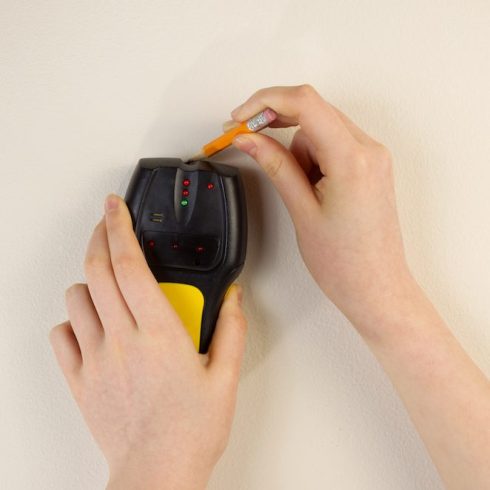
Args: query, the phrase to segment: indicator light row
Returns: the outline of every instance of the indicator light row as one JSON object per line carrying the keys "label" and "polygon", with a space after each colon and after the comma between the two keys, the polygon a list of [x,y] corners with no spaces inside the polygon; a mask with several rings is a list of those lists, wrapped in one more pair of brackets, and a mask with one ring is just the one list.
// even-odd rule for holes
{"label": "indicator light row", "polygon": [[[202,253],[206,250],[205,249],[202,245],[199,245],[195,247],[195,251],[198,253]],[[156,245],[154,240],[150,240],[146,243],[148,243],[148,247],[152,250],[155,246]],[[171,244],[171,248],[174,250],[178,250],[180,249],[180,245],[177,243],[175,242]]]}
{"label": "indicator light row", "polygon": [[[182,181],[183,186],[186,187],[182,190],[182,194],[183,198],[180,203],[182,207],[186,207],[189,203],[188,199],[186,199],[190,194],[190,190],[186,188],[189,187],[191,183],[190,179],[187,178]],[[213,190],[214,188],[214,184],[210,181],[207,185],[207,189],[209,190]]]}

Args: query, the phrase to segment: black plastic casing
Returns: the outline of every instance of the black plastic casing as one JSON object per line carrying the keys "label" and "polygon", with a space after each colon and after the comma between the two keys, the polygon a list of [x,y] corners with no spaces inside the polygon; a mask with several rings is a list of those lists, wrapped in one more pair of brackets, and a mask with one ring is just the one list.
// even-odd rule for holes
{"label": "black plastic casing", "polygon": [[[125,198],[131,214],[134,229],[148,263],[157,281],[193,285],[203,293],[204,301],[199,352],[204,353],[208,350],[222,302],[227,289],[239,274],[245,261],[247,241],[247,222],[245,196],[242,182],[237,168],[227,165],[201,161],[186,163],[177,158],[146,158],[139,161],[129,184]],[[188,202],[182,206],[183,198]]]}

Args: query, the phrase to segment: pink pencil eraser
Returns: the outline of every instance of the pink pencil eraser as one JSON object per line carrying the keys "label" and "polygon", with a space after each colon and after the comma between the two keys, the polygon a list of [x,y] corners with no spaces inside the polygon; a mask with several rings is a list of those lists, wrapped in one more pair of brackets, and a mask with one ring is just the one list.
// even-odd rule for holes
{"label": "pink pencil eraser", "polygon": [[277,114],[272,109],[268,108],[263,111],[257,114],[251,118],[247,121],[247,126],[251,132],[255,132],[260,130],[264,128],[277,118]]}
{"label": "pink pencil eraser", "polygon": [[278,117],[276,112],[273,110],[269,108],[268,108],[263,111],[263,113],[264,115],[269,124],[274,121]]}

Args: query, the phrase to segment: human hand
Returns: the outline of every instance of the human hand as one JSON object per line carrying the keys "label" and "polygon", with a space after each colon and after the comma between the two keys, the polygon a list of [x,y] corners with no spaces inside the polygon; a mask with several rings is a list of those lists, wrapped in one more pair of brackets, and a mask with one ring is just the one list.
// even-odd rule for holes
{"label": "human hand", "polygon": [[69,320],[53,329],[50,338],[61,368],[91,432],[108,461],[110,472],[109,489],[204,489],[213,468],[226,446],[233,417],[240,367],[245,343],[246,323],[240,307],[241,289],[234,285],[224,301],[208,357],[199,355],[178,316],[162,292],[147,265],[132,228],[131,218],[124,202],[118,196],[108,196],[104,217],[95,229],[88,247],[85,263],[86,284],[76,284],[67,290],[66,299]]}
{"label": "human hand", "polygon": [[271,127],[300,126],[288,150],[277,141],[263,134],[245,134],[235,138],[234,145],[251,156],[266,172],[282,198],[295,225],[299,247],[306,265],[321,288],[358,328],[365,328],[367,312],[374,313],[384,307],[387,300],[403,295],[414,286],[406,263],[396,208],[391,157],[386,148],[368,136],[343,114],[327,102],[309,85],[294,87],[273,87],[260,90],[231,113],[234,121],[243,121],[269,106],[280,115]]}
{"label": "human hand", "polygon": [[410,273],[405,259],[395,202],[391,157],[385,148],[364,133],[342,113],[326,102],[310,86],[277,87],[260,90],[231,114],[236,121],[243,121],[269,106],[280,115],[271,126],[300,126],[288,150],[273,139],[261,134],[239,135],[233,144],[252,156],[267,173],[283,199],[295,225],[299,246],[306,265],[323,290],[355,325],[387,373],[405,405],[448,489],[490,489],[490,385],[488,379],[468,357]]}

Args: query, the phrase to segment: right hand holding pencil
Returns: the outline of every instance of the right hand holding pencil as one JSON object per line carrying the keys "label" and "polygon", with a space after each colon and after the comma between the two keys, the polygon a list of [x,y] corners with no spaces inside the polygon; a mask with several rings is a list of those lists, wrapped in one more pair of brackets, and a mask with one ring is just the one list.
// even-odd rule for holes
{"label": "right hand holding pencil", "polygon": [[273,87],[260,90],[232,112],[234,121],[243,121],[267,107],[272,109],[279,115],[270,127],[299,126],[289,150],[269,136],[256,133],[240,135],[234,139],[233,144],[256,160],[270,178],[283,200],[296,227],[298,243],[304,260],[314,278],[326,295],[341,309],[357,328],[370,328],[369,315],[375,318],[388,301],[414,287],[405,259],[396,207],[391,157],[386,148],[367,135],[342,113],[326,101],[309,84],[296,87]]}
{"label": "right hand holding pencil", "polygon": [[488,490],[490,484],[490,381],[464,351],[411,274],[406,263],[396,208],[391,157],[385,148],[367,135],[343,114],[327,102],[311,86],[275,87],[260,90],[231,113],[235,120],[242,121],[268,106],[279,115],[271,127],[300,125],[289,149],[267,136],[256,133],[236,136],[233,144],[254,158],[270,177],[288,209],[296,228],[297,239],[305,263],[321,288],[352,322],[377,358],[397,390],[448,489]]}

